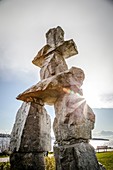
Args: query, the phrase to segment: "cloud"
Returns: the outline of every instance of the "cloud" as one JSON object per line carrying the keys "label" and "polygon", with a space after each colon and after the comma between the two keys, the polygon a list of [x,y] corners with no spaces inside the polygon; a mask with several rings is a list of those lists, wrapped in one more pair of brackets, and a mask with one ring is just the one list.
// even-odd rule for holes
{"label": "cloud", "polygon": [[100,135],[105,136],[113,136],[113,131],[104,131],[104,130],[100,132]]}
{"label": "cloud", "polygon": [[104,102],[113,102],[113,94],[112,94],[108,93],[110,94],[104,94],[100,95],[100,99]]}
{"label": "cloud", "polygon": [[[99,95],[99,100],[101,101],[102,105],[102,107],[107,108],[113,108],[113,93],[105,93],[107,94],[103,94]],[[112,89],[111,88],[111,90],[112,90]]]}
{"label": "cloud", "polygon": [[34,3],[33,3],[29,0],[24,2],[21,0],[16,2],[13,0],[9,1],[5,0],[0,2],[0,19],[1,23],[0,36],[0,74],[1,72],[0,77],[1,78],[8,81],[14,78],[15,77],[24,77],[28,76],[32,79],[31,73],[33,75],[36,69],[37,73],[38,72],[36,67],[32,64],[32,61],[35,56],[40,49],[41,45],[45,39],[41,33],[45,33],[44,31],[39,24],[41,21],[39,20],[43,18],[38,17],[40,11],[39,9],[37,13],[37,7],[40,3],[38,1],[34,1]]}
{"label": "cloud", "polygon": [[[93,142],[95,149],[98,145],[103,146],[101,145],[106,145],[110,147],[113,147],[113,131],[104,131],[106,130],[99,131],[95,131],[94,129],[93,134],[93,138],[95,138],[104,139],[104,140],[100,140],[93,141]],[[108,141],[106,140],[105,142],[105,139],[106,139],[110,140]]]}
{"label": "cloud", "polygon": [[103,130],[101,131],[93,131],[93,137],[102,138],[113,139],[113,131],[107,131]]}

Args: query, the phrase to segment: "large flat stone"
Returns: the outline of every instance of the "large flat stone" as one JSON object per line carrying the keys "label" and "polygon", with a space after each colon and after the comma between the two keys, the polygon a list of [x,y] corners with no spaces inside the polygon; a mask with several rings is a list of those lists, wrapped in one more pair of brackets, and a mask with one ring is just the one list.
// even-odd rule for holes
{"label": "large flat stone", "polygon": [[68,88],[74,87],[75,93],[80,93],[80,88],[82,84],[85,77],[84,72],[83,73],[82,69],[76,67],[72,67],[72,68],[64,72],[58,74],[49,78],[45,79],[41,81],[16,97],[18,98],[16,99],[20,100],[27,101],[25,102],[34,101],[36,97],[37,98],[42,99],[43,102],[49,104],[54,104],[57,99],[61,94],[65,94],[64,90],[62,89],[65,87],[70,87]]}

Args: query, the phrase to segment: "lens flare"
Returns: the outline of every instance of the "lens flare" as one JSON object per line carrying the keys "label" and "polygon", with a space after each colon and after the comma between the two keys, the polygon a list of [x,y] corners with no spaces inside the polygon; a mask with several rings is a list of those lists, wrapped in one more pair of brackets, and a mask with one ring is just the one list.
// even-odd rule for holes
{"label": "lens flare", "polygon": [[63,88],[63,91],[68,94],[75,94],[80,97],[83,98],[84,98],[83,95],[79,94],[81,93],[76,92],[76,93],[72,90],[69,88]]}
{"label": "lens flare", "polygon": [[63,91],[66,93],[70,94],[74,94],[74,91],[69,89],[70,88],[63,88]]}
{"label": "lens flare", "polygon": [[[84,96],[80,95],[79,93],[75,93],[74,91],[69,88],[63,88],[63,91],[68,94],[73,94],[75,95],[71,98],[73,99],[69,98],[74,102],[70,102],[69,106],[68,104],[68,109],[72,108],[71,109],[73,108],[75,110],[76,109],[82,105],[84,103],[83,109],[83,113],[85,117],[87,117],[87,113],[88,109],[87,111],[88,107],[87,109],[87,104],[85,99]],[[72,106],[73,104],[73,107]]]}

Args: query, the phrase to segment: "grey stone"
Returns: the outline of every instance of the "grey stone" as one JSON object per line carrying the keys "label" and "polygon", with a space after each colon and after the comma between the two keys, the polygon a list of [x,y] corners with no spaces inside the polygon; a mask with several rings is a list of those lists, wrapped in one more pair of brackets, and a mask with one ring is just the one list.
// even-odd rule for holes
{"label": "grey stone", "polygon": [[47,44],[51,46],[52,47],[56,47],[60,45],[64,42],[64,33],[63,29],[59,26],[57,28],[53,28],[49,30],[46,34]]}
{"label": "grey stone", "polygon": [[103,166],[105,165],[102,165],[99,161],[100,170],[105,170],[107,169]]}
{"label": "grey stone", "polygon": [[43,170],[45,169],[44,158],[44,152],[47,151],[51,150],[51,135],[50,137],[51,125],[50,117],[47,113],[41,100],[34,99],[36,100],[33,102],[26,103],[24,102],[18,112],[16,118],[14,126],[11,135],[10,148],[11,152],[10,161],[11,166],[11,170]]}
{"label": "grey stone", "polygon": [[42,102],[39,101],[41,100],[37,100],[34,102],[24,103],[17,113],[16,120],[12,131],[11,136],[10,148],[12,152],[18,151],[21,152],[38,152],[36,151],[42,152],[51,150],[51,138],[50,134],[51,128],[51,124],[50,117],[47,113],[44,107]]}
{"label": "grey stone", "polygon": [[82,95],[82,91],[81,88],[80,88],[83,83],[83,81],[85,77],[84,73],[82,69],[75,67],[70,68],[72,69],[67,70],[56,75],[50,77],[41,81],[35,85],[25,91],[17,96],[17,99],[20,100],[28,102],[31,101],[33,102],[34,98],[38,98],[42,99],[43,102],[52,105],[50,104],[54,104],[58,97],[65,94],[65,88],[67,88],[71,89],[75,91],[75,93],[80,93],[78,94]]}
{"label": "grey stone", "polygon": [[79,93],[74,93],[72,94],[66,94],[59,97],[55,103],[54,108],[55,106],[55,114],[56,116],[53,124],[54,134],[55,132],[56,141],[61,144],[66,143],[66,140],[68,144],[72,139],[91,139],[91,130],[94,128],[95,116],[91,108],[90,109],[85,100]]}
{"label": "grey stone", "polygon": [[45,58],[45,61],[40,71],[40,76],[41,80],[46,79],[44,78],[48,78],[50,77],[66,70],[68,70],[67,64],[66,63],[63,57],[58,53],[55,52],[51,54]]}
{"label": "grey stone", "polygon": [[14,170],[45,170],[45,166],[43,153],[35,152],[36,153],[28,152],[30,153],[25,153],[18,152],[16,153],[11,154],[10,159],[11,168],[9,169]]}
{"label": "grey stone", "polygon": [[64,41],[64,32],[61,27],[58,26],[57,28],[52,28],[46,33],[47,43],[38,53],[32,62],[37,66],[41,67],[40,73],[41,81],[36,84],[25,91],[16,98],[25,102],[19,110],[17,114],[16,120],[11,136],[11,147],[12,153],[10,158],[11,166],[12,170],[27,170],[44,169],[44,164],[43,153],[50,150],[50,118],[45,109],[44,104],[54,105],[55,111],[55,117],[53,125],[54,132],[56,140],[56,146],[54,146],[54,151],[56,163],[56,170],[104,170],[104,167],[98,163],[95,153],[94,148],[88,143],[91,138],[91,132],[94,127],[95,120],[95,116],[92,109],[88,106],[83,96],[83,93],[81,87],[83,83],[85,76],[83,70],[79,68],[75,67],[68,69],[65,59],[77,54],[78,53],[77,48],[73,40]]}
{"label": "grey stone", "polygon": [[25,101],[21,106],[17,113],[15,121],[11,134],[10,147],[10,151],[12,151],[13,153],[14,150],[17,151],[19,150],[21,142],[21,139],[24,127],[26,120],[27,117],[29,112],[30,106],[30,102],[26,103]]}
{"label": "grey stone", "polygon": [[[64,32],[61,27],[58,26],[57,28],[53,28],[51,29],[46,33],[47,43],[38,53],[34,59],[33,59],[32,63],[36,65],[36,66],[43,67],[48,65],[48,61],[46,60],[51,60],[49,59],[54,58],[54,60],[56,60],[55,57],[57,53],[57,60],[60,56],[62,62],[62,58],[68,58],[74,55],[78,54],[78,52],[77,47],[75,43],[72,39],[67,41],[64,41]],[[58,61],[54,62],[58,64],[59,64]],[[63,61],[64,63],[66,62],[64,61]],[[56,73],[57,75],[57,72]]]}
{"label": "grey stone", "polygon": [[96,157],[95,152],[93,147],[87,143],[86,143],[83,142],[72,145],[58,146],[56,146],[54,148],[54,150],[56,162],[56,170],[100,170],[99,164]]}

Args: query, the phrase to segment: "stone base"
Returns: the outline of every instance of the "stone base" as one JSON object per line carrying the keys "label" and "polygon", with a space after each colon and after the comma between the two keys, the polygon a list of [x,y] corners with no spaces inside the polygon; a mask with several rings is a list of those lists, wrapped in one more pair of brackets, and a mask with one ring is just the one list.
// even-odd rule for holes
{"label": "stone base", "polygon": [[10,157],[11,170],[45,170],[44,158],[43,155],[45,154],[41,153],[12,153]]}
{"label": "stone base", "polygon": [[101,169],[96,157],[94,149],[90,144],[81,142],[83,143],[78,143],[73,145],[63,146],[54,146],[54,151],[56,163],[56,170],[99,170]]}

